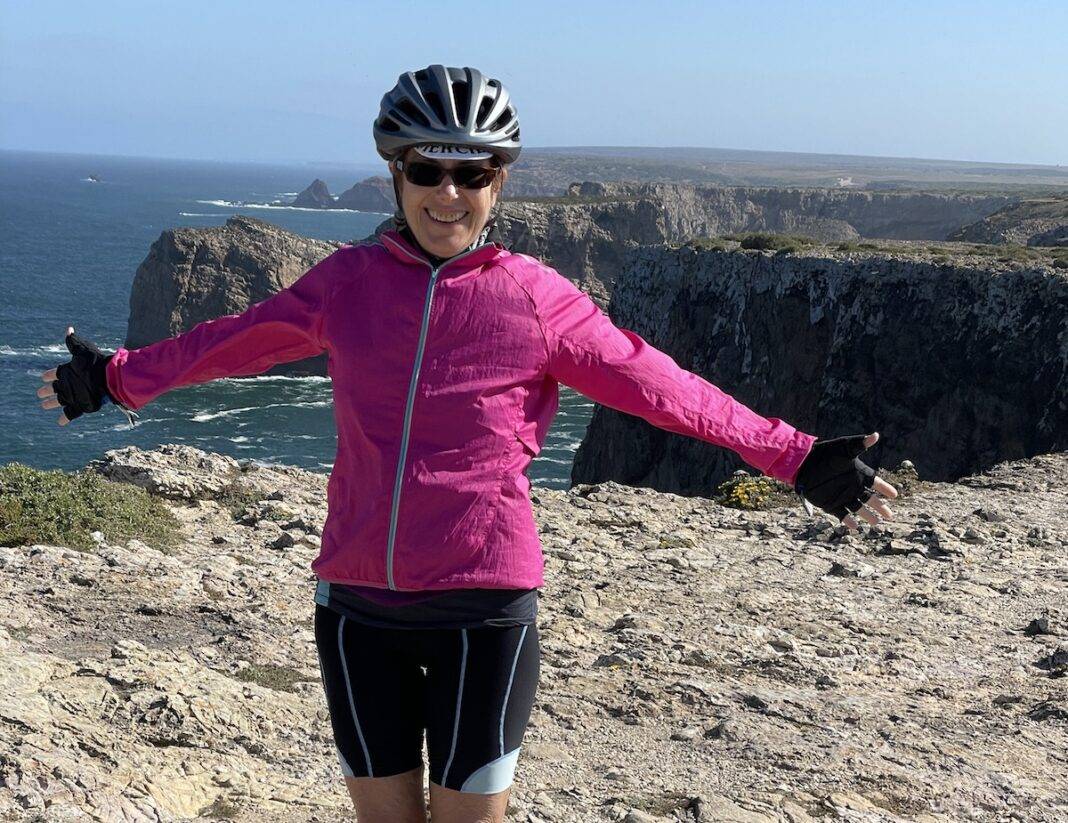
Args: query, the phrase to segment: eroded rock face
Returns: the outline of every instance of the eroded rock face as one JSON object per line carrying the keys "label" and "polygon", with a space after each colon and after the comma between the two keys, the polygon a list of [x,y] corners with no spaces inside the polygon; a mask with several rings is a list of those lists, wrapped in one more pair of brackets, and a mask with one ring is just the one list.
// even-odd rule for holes
{"label": "eroded rock face", "polygon": [[[316,263],[335,250],[336,245],[294,234],[264,221],[243,216],[233,216],[222,227],[173,229],[163,232],[137,270],[131,290],[129,319],[125,347],[136,348],[179,334],[206,320],[241,312],[294,282]],[[265,374],[305,374],[326,375],[326,355],[274,367]]]}
{"label": "eroded rock face", "polygon": [[868,238],[922,240],[941,240],[958,227],[992,213],[1016,199],[1007,195],[965,194],[913,191],[889,192],[841,189],[816,189],[789,187],[726,187],[706,185],[610,183],[584,183],[571,189],[579,196],[632,197],[653,197],[662,201],[669,216],[668,229],[678,237],[713,236],[737,232],[761,232],[806,234],[816,240],[832,241]]}
{"label": "eroded rock face", "polygon": [[[796,506],[752,513],[724,508],[712,501],[608,483],[531,492],[547,561],[538,620],[542,656],[538,696],[521,750],[509,819],[569,823],[601,821],[862,821],[939,823],[1004,819],[1023,809],[1029,822],[1062,821],[1068,778],[1058,758],[1068,747],[1068,707],[1063,686],[1068,656],[1068,454],[1005,463],[951,485],[918,480],[894,505],[895,521],[848,536]],[[241,823],[334,821],[352,815],[333,745],[314,649],[311,563],[324,519],[325,474],[243,462],[237,478],[221,456],[186,449],[106,456],[102,465],[149,465],[157,476],[183,477],[201,491],[239,485],[263,496],[237,517],[207,491],[191,501],[166,497],[187,537],[171,555],[135,539],[118,545],[106,536],[91,553],[44,545],[0,547],[0,817],[9,820],[169,821],[225,818]]]}
{"label": "eroded rock face", "polygon": [[[950,481],[1005,460],[1068,449],[1068,273],[1039,262],[1015,266],[968,254],[966,247],[945,247],[956,256],[939,263],[926,251],[902,245],[899,252],[836,252],[824,247],[787,255],[663,246],[637,249],[623,268],[612,295],[610,315],[616,325],[637,332],[681,364],[765,416],[781,418],[802,430],[825,437],[880,431],[886,463],[910,457],[923,477]],[[743,465],[732,451],[670,433],[605,407],[598,407],[574,462],[572,481],[582,483],[616,480],[683,494],[703,494]]]}
{"label": "eroded rock face", "polygon": [[1043,198],[1032,198],[1010,205],[979,221],[965,226],[951,235],[950,239],[970,242],[999,244],[1004,243],[1033,246],[1068,246],[1068,197],[1047,197]]}
{"label": "eroded rock face", "polygon": [[1009,196],[787,188],[727,187],[709,185],[612,183],[587,182],[570,186],[567,197],[541,201],[514,200],[503,203],[501,226],[510,249],[539,257],[582,286],[603,305],[627,251],[643,245],[750,232],[798,234],[822,241],[850,241],[860,238],[943,239],[952,231],[1014,201]]}

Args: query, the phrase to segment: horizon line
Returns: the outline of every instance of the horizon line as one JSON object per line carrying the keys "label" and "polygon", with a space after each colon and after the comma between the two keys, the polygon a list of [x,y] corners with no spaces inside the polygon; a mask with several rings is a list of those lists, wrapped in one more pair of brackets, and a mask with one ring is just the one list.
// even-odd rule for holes
{"label": "horizon line", "polygon": [[[529,146],[523,148],[529,152],[567,152],[581,156],[583,150],[642,151],[662,151],[669,152],[700,151],[816,158],[847,158],[882,161],[918,161],[977,166],[997,166],[1023,169],[1068,170],[1068,164],[1026,163],[986,160],[966,160],[947,158],[908,156],[853,154],[835,152],[809,152],[700,146],[561,145],[557,146]],[[293,159],[285,160],[245,160],[138,154],[121,154],[33,149],[0,146],[0,152],[75,157],[170,161],[271,166],[321,166],[366,167],[386,162],[378,158],[363,160]]]}

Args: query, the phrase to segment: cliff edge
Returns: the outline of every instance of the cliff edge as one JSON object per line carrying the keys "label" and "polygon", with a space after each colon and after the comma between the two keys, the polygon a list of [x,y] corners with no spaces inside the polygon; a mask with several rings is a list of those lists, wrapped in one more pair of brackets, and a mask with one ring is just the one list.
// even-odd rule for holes
{"label": "cliff edge", "polygon": [[[744,249],[737,243],[699,241],[692,244],[638,248],[630,254],[615,284],[609,312],[615,325],[635,331],[678,362],[766,417],[778,417],[809,433],[827,437],[879,430],[884,464],[911,458],[924,478],[954,480],[1007,460],[1068,449],[1068,268],[1068,250],[1024,250],[1020,259],[1000,259],[996,247],[894,243],[799,246],[776,252]],[[734,454],[710,444],[666,432],[638,419],[599,405],[574,460],[572,483],[590,483],[611,480],[683,494],[702,494],[743,465]]]}

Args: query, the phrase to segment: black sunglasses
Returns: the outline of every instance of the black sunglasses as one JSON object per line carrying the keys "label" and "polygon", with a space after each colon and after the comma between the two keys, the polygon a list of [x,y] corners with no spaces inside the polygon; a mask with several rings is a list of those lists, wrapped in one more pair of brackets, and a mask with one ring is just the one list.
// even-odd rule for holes
{"label": "black sunglasses", "polygon": [[490,185],[500,172],[499,167],[488,167],[462,164],[452,169],[447,169],[436,163],[417,161],[405,162],[397,159],[396,165],[403,173],[406,180],[415,185],[425,187],[436,187],[441,183],[445,176],[449,176],[456,186],[466,189],[481,189]]}

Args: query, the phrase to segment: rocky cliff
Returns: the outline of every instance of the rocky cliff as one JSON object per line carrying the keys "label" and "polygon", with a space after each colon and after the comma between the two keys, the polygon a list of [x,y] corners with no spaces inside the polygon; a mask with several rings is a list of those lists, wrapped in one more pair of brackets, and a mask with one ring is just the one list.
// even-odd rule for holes
{"label": "rocky cliff", "polygon": [[677,237],[712,236],[730,233],[759,231],[806,234],[820,240],[847,240],[858,237],[892,239],[943,239],[956,228],[992,213],[1015,200],[1011,195],[943,193],[920,191],[883,192],[824,188],[737,187],[618,183],[584,183],[571,190],[579,196],[608,197],[651,197],[664,202],[668,231]]}
{"label": "rocky cliff", "polygon": [[[614,324],[633,330],[695,372],[767,417],[781,417],[804,431],[827,437],[878,430],[882,434],[884,462],[911,457],[923,477],[950,481],[1006,460],[1068,449],[1068,273],[1036,253],[1032,261],[1008,264],[961,246],[888,245],[878,250],[837,251],[822,246],[789,254],[682,247],[644,247],[630,255],[615,285],[610,305]],[[685,494],[702,494],[743,464],[730,451],[666,432],[608,408],[598,407],[574,462],[572,482],[587,483],[611,480]]]}
{"label": "rocky cliff", "polygon": [[[1068,454],[1007,463],[952,485],[891,477],[902,491],[894,522],[847,536],[795,505],[756,512],[611,483],[532,493],[547,563],[538,621],[542,657],[538,695],[522,747],[507,819],[529,823],[813,823],[955,823],[962,820],[1062,823],[1068,813],[1068,610]],[[109,453],[90,468],[125,489],[134,483],[168,505],[181,526],[175,548],[116,536],[106,523],[89,551],[42,544],[0,546],[0,816],[5,820],[323,822],[352,818],[333,744],[314,648],[311,559],[318,553],[327,477],[284,466],[266,468],[181,446],[164,446],[149,453],[131,447]]]}
{"label": "rocky cliff", "polygon": [[981,220],[963,227],[951,235],[950,239],[970,242],[1000,244],[1007,243],[1031,246],[1068,246],[1068,197],[1046,197],[1042,198],[1030,198],[1003,208]]}
{"label": "rocky cliff", "polygon": [[572,185],[566,198],[514,199],[503,203],[501,226],[512,249],[540,257],[604,300],[621,265],[623,253],[640,245],[749,232],[792,233],[827,241],[846,241],[868,238],[941,239],[955,229],[998,210],[1013,200],[1010,196],[817,189],[748,188],[668,184],[586,183]]}
{"label": "rocky cliff", "polygon": [[[253,217],[236,216],[228,219],[224,227],[174,229],[163,232],[138,268],[131,288],[129,323],[124,345],[128,348],[136,348],[186,331],[198,323],[224,315],[242,312],[252,304],[263,300],[295,281],[312,266],[332,252],[336,245],[300,236]],[[267,374],[326,374],[326,360],[325,355],[272,368]]]}

